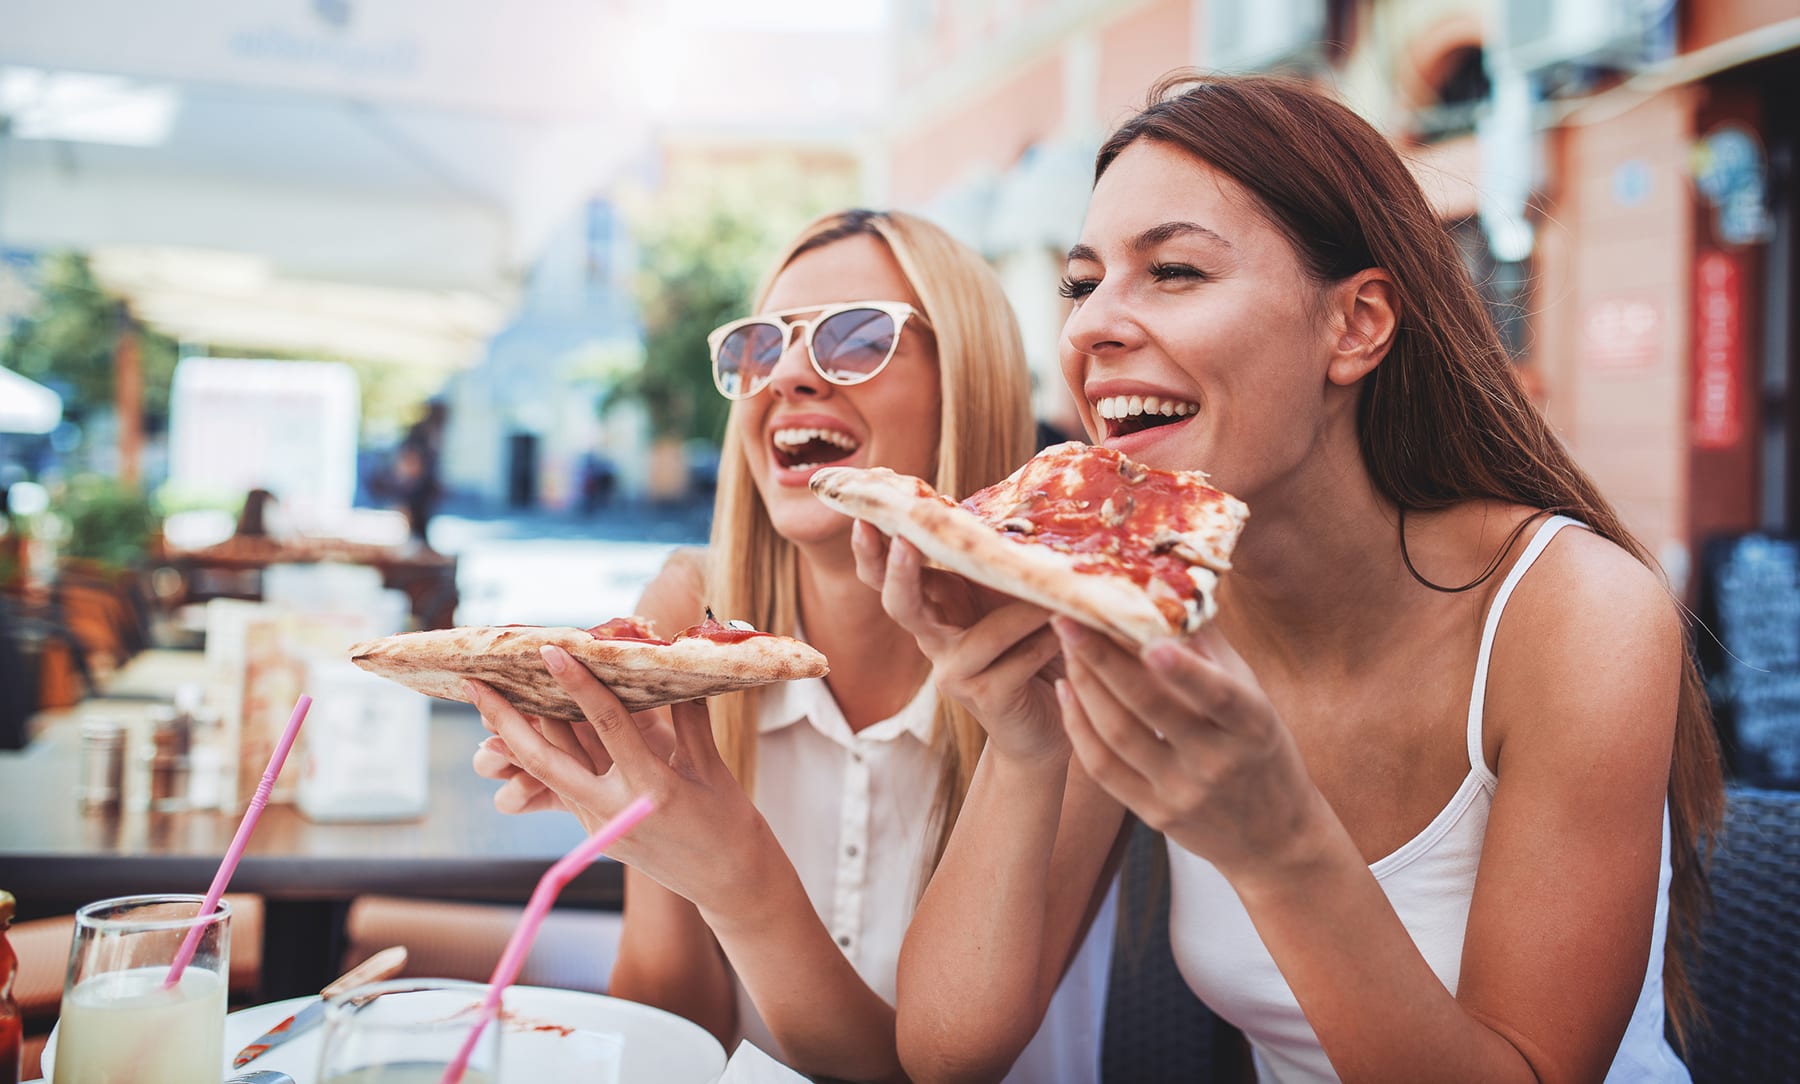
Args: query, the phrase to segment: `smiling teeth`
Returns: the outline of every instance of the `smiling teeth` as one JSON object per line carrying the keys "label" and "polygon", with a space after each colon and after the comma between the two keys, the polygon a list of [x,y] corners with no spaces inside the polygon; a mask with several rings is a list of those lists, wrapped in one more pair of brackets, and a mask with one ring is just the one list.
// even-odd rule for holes
{"label": "smiling teeth", "polygon": [[1197,413],[1200,408],[1197,403],[1162,398],[1155,396],[1121,396],[1104,397],[1095,402],[1096,413],[1103,419],[1115,420],[1147,414],[1161,415],[1167,417],[1183,417]]}
{"label": "smiling teeth", "polygon": [[795,450],[812,441],[821,441],[849,451],[854,451],[859,447],[859,443],[849,436],[840,432],[814,428],[785,428],[774,431],[772,438],[777,447],[787,451]]}

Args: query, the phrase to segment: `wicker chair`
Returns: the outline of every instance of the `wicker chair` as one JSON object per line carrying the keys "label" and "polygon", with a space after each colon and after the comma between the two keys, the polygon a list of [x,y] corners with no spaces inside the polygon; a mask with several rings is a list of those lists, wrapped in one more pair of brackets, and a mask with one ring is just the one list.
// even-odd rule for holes
{"label": "wicker chair", "polygon": [[1169,940],[1169,888],[1162,836],[1140,824],[1134,824],[1121,870],[1120,926],[1109,983],[1102,1054],[1102,1079],[1108,1084],[1205,1084],[1250,1079],[1247,1048],[1238,1032],[1220,1020],[1192,993],[1175,967]]}
{"label": "wicker chair", "polygon": [[1729,794],[1725,829],[1710,865],[1714,905],[1705,923],[1695,980],[1708,1020],[1689,1048],[1687,1059],[1696,1084],[1790,1080],[1800,1071],[1800,793],[1734,787]]}

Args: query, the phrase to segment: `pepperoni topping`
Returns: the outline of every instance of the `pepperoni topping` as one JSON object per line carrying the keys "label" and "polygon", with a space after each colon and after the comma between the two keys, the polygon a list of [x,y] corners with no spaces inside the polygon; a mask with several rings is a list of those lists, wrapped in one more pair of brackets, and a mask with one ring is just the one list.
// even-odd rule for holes
{"label": "pepperoni topping", "polygon": [[598,640],[642,642],[665,646],[670,642],[656,637],[654,628],[649,621],[640,617],[630,616],[608,620],[585,631]]}
{"label": "pepperoni topping", "polygon": [[1120,574],[1149,591],[1157,604],[1180,628],[1185,615],[1185,600],[1195,597],[1196,587],[1188,571],[1199,559],[1177,536],[1207,526],[1221,501],[1232,500],[1204,483],[1201,473],[1159,470],[1137,464],[1112,449],[1071,443],[1041,452],[1007,480],[973,494],[962,504],[991,526],[1020,540],[1047,546],[1075,557],[1076,571]]}
{"label": "pepperoni topping", "polygon": [[699,638],[725,644],[738,643],[757,637],[773,635],[747,628],[736,628],[729,624],[718,621],[708,609],[706,618],[700,623],[685,629],[676,635],[675,641],[693,638]]}

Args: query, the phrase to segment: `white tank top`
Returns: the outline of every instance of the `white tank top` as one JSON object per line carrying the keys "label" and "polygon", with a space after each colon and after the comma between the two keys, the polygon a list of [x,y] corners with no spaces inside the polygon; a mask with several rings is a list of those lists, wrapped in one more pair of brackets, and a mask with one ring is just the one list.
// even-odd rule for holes
{"label": "white tank top", "polygon": [[[1210,863],[1170,843],[1171,895],[1171,942],[1178,967],[1189,985],[1218,1015],[1240,1029],[1251,1043],[1259,1081],[1293,1084],[1339,1080],[1312,1029],[1230,884]],[[1423,956],[1451,994],[1457,991],[1466,925],[1496,780],[1485,761],[1482,737],[1483,708],[1491,647],[1505,605],[1519,580],[1561,528],[1579,522],[1559,515],[1543,523],[1500,587],[1486,617],[1470,701],[1466,737],[1470,770],[1448,804],[1417,836],[1369,866]],[[1688,1082],[1689,1074],[1664,1038],[1663,965],[1671,871],[1669,821],[1665,802],[1660,875],[1648,965],[1630,1023],[1606,1080],[1608,1084],[1631,1082]]]}

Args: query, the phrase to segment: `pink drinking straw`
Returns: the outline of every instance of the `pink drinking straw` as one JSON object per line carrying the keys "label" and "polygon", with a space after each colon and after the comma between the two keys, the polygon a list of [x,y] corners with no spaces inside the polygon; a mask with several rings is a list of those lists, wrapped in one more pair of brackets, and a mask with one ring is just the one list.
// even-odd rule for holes
{"label": "pink drinking straw", "polygon": [[537,932],[561,890],[581,871],[655,808],[648,796],[639,796],[601,827],[596,833],[556,862],[542,875],[490,979],[488,991],[478,1011],[477,1020],[441,1079],[439,1084],[460,1084],[470,1058],[485,1027],[498,1014],[504,990],[515,980]]}
{"label": "pink drinking straw", "polygon": [[[215,909],[244,852],[250,836],[269,799],[270,793],[312,702],[312,697],[303,694],[299,698],[284,732],[273,753],[254,795],[198,912],[199,916],[210,915]],[[165,989],[174,988],[196,952],[204,927],[196,924],[188,932],[163,983]]]}

